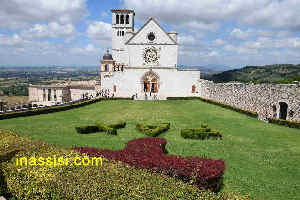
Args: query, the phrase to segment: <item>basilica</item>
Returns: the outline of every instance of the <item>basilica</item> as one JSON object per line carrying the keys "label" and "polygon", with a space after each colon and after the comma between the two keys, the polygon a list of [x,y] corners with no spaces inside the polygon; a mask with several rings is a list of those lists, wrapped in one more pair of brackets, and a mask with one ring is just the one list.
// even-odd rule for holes
{"label": "basilica", "polygon": [[195,70],[179,69],[177,65],[178,55],[178,35],[175,31],[170,32],[166,32],[153,17],[149,18],[147,22],[136,32],[134,28],[134,21],[135,13],[133,10],[121,9],[114,9],[112,12],[112,45],[111,54],[108,50],[101,60],[100,75],[99,80],[87,81],[68,81],[62,84],[40,85],[29,85],[29,103],[40,105],[55,105],[61,103],[79,100],[86,96],[97,96],[98,93],[110,97],[133,97],[137,100],[164,100],[168,97],[175,97],[196,96],[199,90],[200,70]]}
{"label": "basilica", "polygon": [[112,93],[114,97],[134,97],[139,100],[152,99],[154,98],[163,100],[169,97],[180,97],[197,95],[197,85],[200,79],[200,70],[187,70],[179,69],[177,65],[178,59],[178,33],[174,32],[166,32],[152,16],[148,20],[139,30],[135,31],[134,24],[135,13],[133,10],[121,9],[114,9],[112,12],[112,46],[111,55],[108,50],[101,61],[101,75],[100,79],[101,89]]}

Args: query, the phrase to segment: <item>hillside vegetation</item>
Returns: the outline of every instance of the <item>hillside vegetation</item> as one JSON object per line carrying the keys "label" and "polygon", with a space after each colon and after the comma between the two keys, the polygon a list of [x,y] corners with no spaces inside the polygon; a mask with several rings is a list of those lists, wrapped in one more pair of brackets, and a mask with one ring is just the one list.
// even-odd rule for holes
{"label": "hillside vegetation", "polygon": [[288,64],[276,64],[278,65],[255,66],[247,66],[243,68],[239,69],[232,70],[226,71],[206,78],[215,82],[225,82],[236,81],[241,82],[264,83],[292,83],[295,81],[300,81],[300,64],[296,65]]}

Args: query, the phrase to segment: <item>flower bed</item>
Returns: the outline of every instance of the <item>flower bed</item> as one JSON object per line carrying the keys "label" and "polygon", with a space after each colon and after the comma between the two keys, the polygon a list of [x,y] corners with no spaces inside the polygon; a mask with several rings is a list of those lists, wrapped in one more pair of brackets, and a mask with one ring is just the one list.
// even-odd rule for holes
{"label": "flower bed", "polygon": [[[200,191],[194,186],[164,175],[153,173],[149,170],[136,168],[120,162],[109,160],[103,158],[103,166],[99,167],[95,166],[83,167],[85,166],[76,166],[72,164],[74,160],[75,156],[85,156],[76,152],[60,148],[37,141],[33,141],[25,137],[20,137],[11,132],[4,132],[0,130],[0,196],[4,196],[6,199],[39,200],[43,199],[54,200],[60,199],[73,200],[117,199],[121,200],[160,199],[208,199],[212,200],[243,199],[247,199],[232,194],[222,193],[214,194],[208,191]],[[47,157],[52,155],[61,156],[69,159],[69,165],[50,167],[45,165],[29,166],[24,166],[16,165],[16,158],[23,157]],[[136,145],[132,142],[131,145]]]}
{"label": "flower bed", "polygon": [[201,189],[208,189],[214,191],[218,191],[222,183],[222,178],[225,168],[225,164],[223,160],[215,160],[206,158],[192,157],[188,157],[184,158],[179,156],[171,155],[165,155],[166,149],[165,150],[166,140],[162,138],[143,138],[129,141],[123,150],[116,151],[99,149],[90,147],[75,147],[73,149],[81,153],[85,153],[90,156],[102,156],[108,159],[113,160],[121,161],[133,166],[148,169],[171,176],[176,177],[184,181],[190,181],[197,185]]}

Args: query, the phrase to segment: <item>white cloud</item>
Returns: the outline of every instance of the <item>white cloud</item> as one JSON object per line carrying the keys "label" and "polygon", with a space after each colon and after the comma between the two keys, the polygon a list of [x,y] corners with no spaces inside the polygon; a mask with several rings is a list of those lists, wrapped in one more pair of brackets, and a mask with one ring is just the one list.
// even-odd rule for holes
{"label": "white cloud", "polygon": [[94,54],[98,54],[101,50],[97,48],[92,44],[89,44],[85,47],[76,47],[71,49],[70,52],[76,54],[89,54],[87,55]]}
{"label": "white cloud", "polygon": [[17,48],[22,47],[27,44],[29,44],[32,42],[22,39],[24,38],[22,38],[17,34],[11,35],[13,36],[9,36],[1,34],[0,35],[0,44],[1,46],[10,47],[15,47]]}
{"label": "white cloud", "polygon": [[94,22],[90,22],[89,25],[87,29],[87,33],[90,38],[101,45],[106,47],[110,47],[111,46],[112,36],[112,29],[111,24],[106,23],[102,21],[92,21]]}
{"label": "white cloud", "polygon": [[222,39],[217,39],[213,41],[212,40],[212,45],[218,47],[223,46],[227,44],[227,41],[226,41]]}
{"label": "white cloud", "polygon": [[17,29],[27,27],[36,24],[51,22],[57,21],[61,24],[70,24],[78,22],[82,18],[87,15],[86,0],[32,0],[28,1],[24,0],[1,0],[0,13],[0,27],[9,28],[15,28]]}
{"label": "white cloud", "polygon": [[75,27],[71,24],[67,24],[63,25],[55,22],[52,22],[48,24],[37,24],[35,25],[27,31],[23,31],[21,35],[25,38],[32,39],[44,39],[60,37],[68,37],[66,36],[72,37],[72,36],[75,32]]}
{"label": "white cloud", "polygon": [[264,27],[292,30],[300,30],[300,11],[299,0],[255,0],[257,1],[249,0],[203,0],[199,1],[191,0],[173,0],[165,1],[151,0],[147,1],[133,0],[124,0],[124,6],[136,10],[138,19],[144,21],[150,16],[155,16],[164,23],[172,25],[187,25],[193,23],[212,24],[216,24],[231,20],[235,21],[241,24],[250,25],[260,25]]}
{"label": "white cloud", "polygon": [[230,34],[230,36],[234,39],[242,40],[246,40],[249,36],[249,35],[248,33],[243,31],[239,29],[234,29]]}

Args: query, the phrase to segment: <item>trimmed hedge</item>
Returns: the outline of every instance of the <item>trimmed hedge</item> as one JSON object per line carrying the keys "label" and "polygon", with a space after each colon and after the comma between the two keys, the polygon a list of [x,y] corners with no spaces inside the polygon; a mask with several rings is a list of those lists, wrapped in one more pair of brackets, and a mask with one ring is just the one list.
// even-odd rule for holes
{"label": "trimmed hedge", "polygon": [[120,161],[139,168],[144,168],[173,177],[175,177],[186,182],[193,183],[198,186],[199,189],[208,189],[217,192],[222,185],[224,171],[225,169],[225,164],[223,160],[215,160],[207,158],[191,157],[183,157],[172,155],[165,155],[166,149],[165,150],[166,142],[165,138],[140,138],[128,142],[123,150],[119,150],[115,151],[111,150],[102,150],[90,147],[77,147],[72,148],[80,153],[84,153],[90,156],[102,156],[110,160]]}
{"label": "trimmed hedge", "polygon": [[214,139],[222,138],[222,136],[219,131],[216,130],[208,127],[208,126],[203,124],[202,126],[201,124],[201,128],[183,129],[181,131],[181,136],[186,139],[202,139],[200,140],[211,138],[216,138]]}
{"label": "trimmed hedge", "polygon": [[[236,199],[245,200],[249,198],[243,198],[233,194],[221,193],[216,194],[206,191],[199,191],[195,186],[185,183],[174,178],[152,172],[146,169],[138,169],[123,163],[111,161],[103,158],[103,167],[89,166],[90,167],[79,166],[74,166],[73,163],[75,156],[83,157],[86,156],[73,151],[58,148],[52,145],[48,145],[42,142],[29,140],[27,137],[20,137],[15,134],[0,131],[0,179],[4,181],[0,183],[0,196],[4,195],[8,200],[10,196],[12,199],[33,200],[47,199],[50,200],[64,199],[69,200],[78,200],[83,199],[87,200],[102,199],[138,200],[143,199],[180,199],[219,200]],[[32,157],[53,157],[53,155],[60,157],[69,158],[69,165],[64,165],[55,167],[41,166],[17,166],[15,159],[19,156]],[[201,173],[219,172],[217,167]],[[133,142],[131,147],[133,149],[135,145]],[[210,167],[208,165],[201,168]],[[213,178],[208,176],[209,180]]]}
{"label": "trimmed hedge", "polygon": [[94,133],[99,131],[97,126],[93,125],[87,125],[85,126],[80,126],[75,128],[78,133],[85,134]]}
{"label": "trimmed hedge", "polygon": [[14,118],[21,117],[38,115],[42,114],[46,114],[56,112],[69,110],[75,108],[81,107],[87,105],[97,102],[105,100],[133,100],[130,98],[107,98],[109,99],[97,98],[99,99],[94,99],[80,102],[68,105],[67,103],[63,105],[53,106],[55,107],[38,108],[24,111],[12,112],[8,113],[0,114],[0,120]]}
{"label": "trimmed hedge", "polygon": [[300,129],[300,122],[294,121],[285,120],[273,118],[268,118],[268,122],[270,123],[286,126],[292,128],[296,128]]}
{"label": "trimmed hedge", "polygon": [[147,125],[143,123],[137,123],[136,126],[137,129],[142,132],[148,136],[155,137],[161,134],[162,133],[167,131],[170,127],[170,123],[166,122],[167,123],[162,123],[159,125]]}
{"label": "trimmed hedge", "polygon": [[122,121],[120,122],[108,125],[109,127],[117,129],[124,128],[125,128],[126,124],[125,120],[124,122]]}
{"label": "trimmed hedge", "polygon": [[116,128],[113,128],[109,126],[111,125],[106,125],[105,123],[101,122],[96,122],[96,124],[94,124],[98,127],[98,131],[101,132],[103,131],[107,133],[107,134],[116,135],[117,135],[117,131]]}
{"label": "trimmed hedge", "polygon": [[216,105],[220,106],[224,108],[230,109],[237,112],[248,115],[248,116],[256,118],[258,117],[258,113],[252,111],[246,110],[236,107],[226,104],[209,99],[207,99],[200,97],[167,97],[167,100],[199,100]]}
{"label": "trimmed hedge", "polygon": [[96,123],[92,125],[88,125],[84,126],[75,127],[76,131],[81,134],[86,134],[100,132],[106,132],[107,134],[116,135],[117,135],[117,129],[124,128],[125,128],[126,124],[127,123],[122,121],[120,122],[108,125],[102,122],[96,122]]}
{"label": "trimmed hedge", "polygon": [[103,99],[91,99],[93,100],[89,100],[81,102],[68,105],[62,105],[51,107],[41,108],[24,111],[15,112],[0,114],[0,120],[13,118],[29,116],[44,114],[46,114],[56,112],[69,110],[75,108],[81,107],[87,105],[97,102],[101,101]]}

